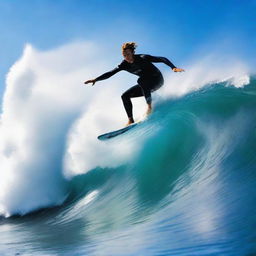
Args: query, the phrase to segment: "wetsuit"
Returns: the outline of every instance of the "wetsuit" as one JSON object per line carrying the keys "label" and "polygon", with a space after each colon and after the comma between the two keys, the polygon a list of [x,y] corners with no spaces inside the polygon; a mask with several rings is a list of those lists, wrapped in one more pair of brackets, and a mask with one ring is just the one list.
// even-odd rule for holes
{"label": "wetsuit", "polygon": [[158,63],[160,62],[164,63],[173,69],[176,68],[167,58],[163,57],[157,57],[149,55],[143,54],[134,54],[134,63],[129,63],[124,59],[117,67],[110,71],[103,74],[95,79],[97,81],[103,80],[108,78],[112,76],[118,72],[124,70],[136,75],[140,77],[137,82],[138,84],[132,87],[122,94],[122,98],[123,102],[128,118],[133,118],[132,109],[132,105],[131,98],[145,96],[147,104],[150,104],[152,100],[151,97],[151,92],[152,92],[158,89],[163,85],[164,81],[163,77],[160,71],[157,67],[152,64],[152,62]]}

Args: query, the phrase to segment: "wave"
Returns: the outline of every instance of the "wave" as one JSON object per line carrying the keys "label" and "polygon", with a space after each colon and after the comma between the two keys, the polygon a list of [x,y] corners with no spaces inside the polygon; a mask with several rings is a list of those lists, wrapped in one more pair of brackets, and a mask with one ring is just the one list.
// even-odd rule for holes
{"label": "wave", "polygon": [[[154,112],[145,122],[126,133],[106,142],[99,142],[94,135],[100,132],[97,126],[89,133],[93,123],[90,119],[95,113],[89,108],[84,116],[77,121],[77,117],[66,123],[73,124],[63,133],[62,142],[69,129],[68,145],[67,150],[61,150],[60,156],[68,158],[79,159],[86,162],[78,167],[79,172],[75,172],[65,178],[66,191],[58,207],[41,211],[23,218],[36,219],[36,227],[45,225],[45,220],[49,226],[41,235],[46,237],[45,242],[47,247],[58,248],[63,241],[72,247],[76,246],[78,254],[98,255],[103,250],[111,255],[122,255],[124,246],[129,242],[128,255],[138,255],[142,250],[144,255],[189,255],[195,253],[199,255],[217,254],[234,255],[245,255],[255,251],[254,240],[255,211],[254,206],[256,202],[255,189],[255,175],[256,159],[255,155],[256,135],[255,131],[256,117],[256,78],[251,76],[247,85],[236,87],[231,84],[230,80],[210,83],[199,89],[178,97],[161,98],[157,101]],[[60,241],[59,236],[63,230],[70,235],[66,240]],[[86,147],[86,151],[77,158],[73,154],[79,152],[80,147]],[[83,233],[94,242],[84,245]],[[12,213],[24,214],[19,205]],[[113,241],[121,245],[111,250]],[[29,212],[42,207],[29,207]],[[46,207],[56,205],[56,201],[46,205]],[[85,141],[79,136],[84,132]],[[81,146],[76,148],[79,137]]]}
{"label": "wave", "polygon": [[[109,182],[113,186],[120,181],[111,182],[111,172],[114,178],[119,173],[129,180],[127,188],[137,186],[136,179],[141,183],[142,198],[151,187],[151,183],[157,182],[155,186],[162,194],[151,194],[149,201],[169,195],[170,187],[175,187],[182,172],[188,173],[188,166],[202,165],[199,155],[203,155],[203,149],[209,150],[209,159],[228,154],[219,149],[228,148],[228,142],[240,132],[255,121],[248,113],[253,110],[255,81],[252,77],[250,84],[243,87],[244,81],[238,80],[239,89],[231,85],[234,81],[224,79],[232,73],[221,75],[212,75],[201,80],[200,86],[191,76],[193,72],[177,80],[178,84],[182,78],[186,81],[184,85],[179,87],[174,81],[172,88],[182,88],[182,91],[166,93],[166,85],[163,92],[168,98],[159,95],[154,113],[148,120],[133,131],[110,142],[103,143],[96,140],[98,134],[122,125],[124,113],[119,96],[123,89],[120,85],[120,81],[111,87],[105,87],[104,90],[90,92],[81,87],[76,87],[83,79],[85,75],[93,73],[92,65],[81,68],[83,62],[87,63],[96,56],[92,54],[79,55],[76,62],[61,68],[67,52],[67,60],[72,52],[97,52],[92,46],[81,43],[69,45],[56,50],[44,53],[27,46],[21,59],[13,66],[8,75],[1,119],[0,158],[1,165],[0,204],[0,211],[3,216],[18,214],[23,215],[38,209],[59,205],[79,197],[76,193],[84,195],[93,192],[93,199],[101,195],[100,191],[88,189],[94,184],[97,189]],[[217,79],[225,82],[206,85],[206,81]],[[106,116],[104,100],[111,99],[111,103],[107,106],[109,111]],[[138,107],[144,106],[144,102],[135,103]],[[97,182],[97,174],[102,182]],[[131,179],[127,173],[136,177]],[[246,76],[246,83],[250,82]],[[87,182],[87,178],[92,182]]]}

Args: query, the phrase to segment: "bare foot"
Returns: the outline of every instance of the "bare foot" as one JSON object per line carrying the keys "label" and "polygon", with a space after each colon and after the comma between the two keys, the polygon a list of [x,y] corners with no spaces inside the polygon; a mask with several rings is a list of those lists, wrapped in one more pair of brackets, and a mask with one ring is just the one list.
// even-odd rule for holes
{"label": "bare foot", "polygon": [[148,106],[148,108],[146,112],[146,116],[150,115],[152,112],[152,107],[150,106]]}
{"label": "bare foot", "polygon": [[134,120],[129,118],[128,123],[127,122],[126,127],[134,123]]}

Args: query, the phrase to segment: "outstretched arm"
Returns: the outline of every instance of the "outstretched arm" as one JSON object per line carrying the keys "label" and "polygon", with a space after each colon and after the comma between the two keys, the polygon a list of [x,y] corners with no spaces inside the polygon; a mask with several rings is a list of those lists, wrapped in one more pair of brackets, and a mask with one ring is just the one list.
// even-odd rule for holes
{"label": "outstretched arm", "polygon": [[92,87],[96,82],[96,80],[94,79],[90,79],[92,80],[88,80],[83,83],[86,84],[92,83]]}
{"label": "outstretched arm", "polygon": [[167,65],[175,72],[183,72],[184,70],[185,69],[178,68],[168,59],[164,57],[160,57],[148,55],[142,55],[142,57],[150,61],[150,62],[159,63],[163,63]]}
{"label": "outstretched arm", "polygon": [[87,84],[92,83],[93,86],[97,81],[99,81],[104,80],[109,78],[118,72],[122,70],[120,67],[116,67],[116,68],[110,71],[105,73],[98,77],[97,78],[85,81],[84,84]]}

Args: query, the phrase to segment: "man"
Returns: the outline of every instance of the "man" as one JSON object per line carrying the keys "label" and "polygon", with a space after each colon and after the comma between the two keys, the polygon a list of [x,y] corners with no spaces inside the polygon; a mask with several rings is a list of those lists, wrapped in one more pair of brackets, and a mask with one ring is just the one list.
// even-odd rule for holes
{"label": "man", "polygon": [[124,43],[122,46],[122,54],[124,58],[120,65],[114,69],[94,79],[83,82],[86,84],[92,83],[93,86],[97,81],[107,79],[122,70],[124,70],[136,75],[140,77],[137,82],[138,84],[132,87],[122,94],[122,100],[128,117],[128,121],[127,126],[134,123],[133,115],[131,98],[144,96],[148,105],[147,114],[148,116],[152,111],[152,103],[151,92],[155,91],[163,85],[164,81],[163,77],[159,69],[151,63],[157,63],[162,62],[169,66],[175,72],[183,72],[184,70],[180,68],[175,67],[167,58],[163,57],[157,57],[149,55],[143,54],[135,54],[136,43],[133,42],[129,43]]}

